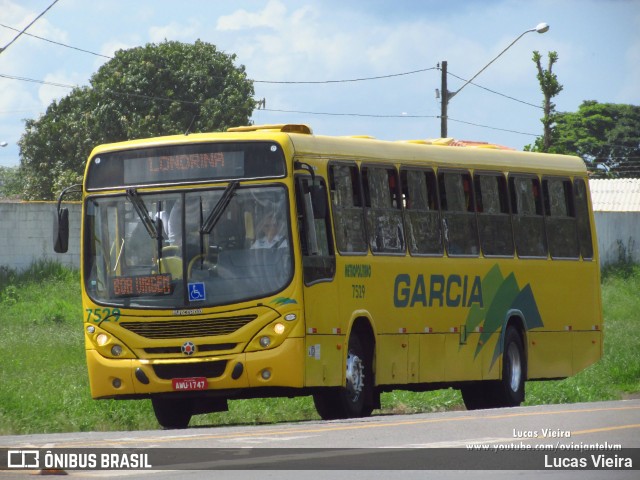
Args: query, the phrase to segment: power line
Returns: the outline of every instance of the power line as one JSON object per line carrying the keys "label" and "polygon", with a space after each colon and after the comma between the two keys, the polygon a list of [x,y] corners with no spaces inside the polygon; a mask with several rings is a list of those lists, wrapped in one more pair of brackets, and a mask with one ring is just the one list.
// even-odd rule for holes
{"label": "power line", "polygon": [[[470,84],[490,92],[497,95],[507,98],[511,100],[531,106],[536,108],[543,109],[543,107],[538,105],[533,104],[529,102],[521,100],[499,92],[495,91],[483,86],[470,82]],[[466,82],[467,80],[448,71],[447,74],[452,76],[458,79]]]}
{"label": "power line", "polygon": [[[297,110],[269,109],[260,109],[264,111],[283,113],[290,113],[312,115],[335,116],[365,117],[370,118],[439,118],[435,115],[407,115],[371,114],[351,113],[329,112],[317,112]],[[195,105],[199,105],[198,102],[189,101],[131,93],[120,92],[108,89],[107,92],[117,95],[128,97],[144,98],[156,100],[174,102]],[[21,77],[4,74],[0,74],[0,78],[5,78],[65,88],[78,88],[76,86]],[[510,130],[487,126],[450,118],[450,120],[479,127],[505,131],[524,135],[537,136],[537,135]]]}
{"label": "power line", "polygon": [[398,73],[379,76],[356,78],[351,79],[331,80],[309,81],[284,81],[262,80],[251,80],[255,83],[274,84],[321,84],[344,83],[366,81],[390,78],[415,74],[438,69],[437,67],[431,67],[429,68],[421,69],[405,72]]}
{"label": "power line", "polygon": [[8,47],[12,44],[23,34],[40,18],[52,8],[59,0],[54,0],[48,7],[33,20],[22,30],[7,44],[2,48],[0,49],[0,53],[4,52]]}
{"label": "power line", "polygon": [[31,113],[34,111],[32,110],[0,110],[0,115],[7,115],[19,113]]}
{"label": "power line", "polygon": [[22,77],[5,74],[0,73],[0,77],[8,79],[40,84],[65,88],[73,89],[79,87],[76,85],[71,85],[47,81],[28,78],[26,77]]}
{"label": "power line", "polygon": [[196,105],[202,105],[202,103],[194,101],[183,100],[172,98],[147,95],[132,93],[122,92],[106,88],[104,91],[112,94],[127,97],[141,98],[145,99],[162,101],[167,102],[173,102],[185,104]]}
{"label": "power line", "polygon": [[[75,50],[109,59],[112,59],[112,57],[81,48],[69,45],[32,34],[24,32],[21,32],[25,35],[47,42]],[[0,26],[14,31],[19,32],[20,30],[16,28],[0,23]]]}
{"label": "power line", "polygon": [[[385,115],[340,113],[318,112],[297,111],[291,110],[262,109],[260,110],[268,111],[290,113],[300,113],[307,114],[328,115],[355,116],[376,117],[399,118],[437,118],[437,116],[411,115]],[[160,97],[133,93],[121,92],[107,88],[108,92],[116,95],[140,98],[144,98],[162,101],[175,102],[189,104],[199,104],[199,102],[175,99],[175,98]],[[72,89],[80,87],[73,85],[34,79],[26,77],[22,77],[0,73],[0,78],[5,78],[14,80]]]}
{"label": "power line", "polygon": [[[312,115],[335,116],[365,117],[370,118],[440,118],[436,115],[384,114],[369,114],[342,112],[318,112],[298,110],[272,109],[263,108],[262,111],[266,111],[280,113],[290,113]],[[107,89],[107,93],[128,97],[144,98],[146,99],[181,103],[193,105],[202,105],[198,102],[176,99],[123,92]],[[0,78],[5,78],[71,89],[78,88],[78,86],[14,76],[5,74],[0,74]],[[457,119],[449,117],[449,120],[460,123],[478,127],[529,136],[538,137],[541,135],[536,134],[489,126]],[[633,148],[621,145],[611,144],[601,144],[605,146]],[[613,158],[626,159],[638,157],[609,157]]]}
{"label": "power line", "polygon": [[[105,89],[106,92],[116,95],[128,97],[142,98],[146,99],[187,104],[201,105],[199,102],[163,97],[154,96],[132,93],[121,92],[110,89]],[[71,89],[80,88],[78,85],[72,85],[35,79],[4,74],[0,74],[0,78],[5,78],[13,80],[35,83],[45,85]]]}
{"label": "power line", "polygon": [[513,130],[495,127],[484,125],[474,123],[461,120],[455,119],[448,117],[448,120],[469,125],[495,130],[504,131],[509,133],[513,133],[517,134],[530,136],[539,137],[540,135],[531,133],[521,132]]}
{"label": "power line", "polygon": [[[357,78],[348,79],[328,80],[295,81],[249,79],[255,83],[274,84],[321,84],[348,83],[383,79],[403,76],[415,74],[438,69],[437,67],[431,67],[429,68],[419,69],[411,71],[377,76]],[[66,44],[21,31],[19,35],[24,34],[37,39],[78,51],[109,59],[113,59],[114,57],[98,53],[85,49]],[[0,26],[15,31],[19,31],[18,29],[1,23]]]}
{"label": "power line", "polygon": [[[347,79],[329,80],[290,81],[284,80],[271,80],[249,79],[255,83],[268,84],[296,85],[294,84],[307,85],[330,84],[349,83],[385,79],[416,74],[439,69],[439,67],[431,67],[404,72],[376,76]],[[52,40],[31,34],[25,33],[27,35],[37,39],[78,51],[109,59],[113,59],[113,57],[77,47]],[[501,93],[471,82],[471,84],[490,92],[512,100],[521,103],[541,109],[542,107]],[[0,23],[0,26],[11,30],[18,31],[18,29]],[[463,81],[467,80],[450,72],[448,74]]]}
{"label": "power line", "polygon": [[[260,109],[264,111],[313,115],[336,116],[366,117],[371,118],[439,118],[439,116],[433,115],[406,115],[372,114],[350,113],[328,112],[317,112],[297,110],[271,109]],[[120,92],[114,90],[108,89],[107,92],[117,95],[128,97],[144,98],[162,101],[174,102],[195,105],[200,105],[200,102],[189,101],[162,97],[158,97],[132,93]],[[77,86],[59,83],[33,79],[25,77],[20,77],[4,74],[0,74],[0,78],[4,78],[41,84],[71,89],[78,88]],[[484,128],[537,137],[539,135],[495,127],[488,126],[456,119],[449,118],[449,120],[474,126]]]}
{"label": "power line", "polygon": [[[439,118],[434,115],[414,115],[402,114],[398,115],[376,114],[345,113],[331,112],[316,112],[296,110],[270,109],[263,108],[262,111],[315,115],[338,116],[368,117],[375,118]],[[153,100],[182,103],[193,105],[200,105],[200,102],[183,100],[172,98],[160,97],[133,93],[121,92],[110,89],[106,89],[107,92],[116,95],[128,97],[143,98]],[[0,74],[0,78],[4,78],[65,88],[73,89],[79,87],[77,86],[22,77],[5,74]]]}
{"label": "power line", "polygon": [[[249,79],[255,83],[272,84],[323,84],[348,83],[384,79],[415,74],[437,69],[437,67],[430,67],[411,71],[384,75],[349,79],[327,80],[305,81],[289,81],[271,80]],[[66,44],[28,33],[22,32],[24,34],[37,39],[67,48],[97,56],[109,59],[113,59],[114,57],[98,53],[70,45]],[[0,23],[0,26],[15,31],[20,31],[13,27]]]}
{"label": "power line", "polygon": [[[283,80],[270,80],[250,79],[253,83],[292,85],[298,84],[303,85],[333,84],[358,82],[385,79],[416,74],[434,70],[439,70],[439,67],[431,67],[404,72],[376,76],[347,79],[329,80],[291,81]],[[10,43],[13,43],[19,36],[23,34],[54,44],[93,55],[109,59],[113,59],[113,57],[48,39],[27,33],[25,33],[25,30],[52,7],[59,0],[55,0],[44,12],[14,38]],[[514,101],[541,109],[541,106],[530,103],[471,82],[468,83],[492,93]],[[446,72],[450,75],[461,80],[466,82],[467,80],[450,72]],[[0,23],[0,26],[16,31],[20,30]],[[10,45],[8,44],[5,49]]]}
{"label": "power line", "polygon": [[432,115],[411,115],[405,114],[396,115],[384,114],[372,114],[350,113],[322,112],[303,111],[293,110],[269,109],[265,108],[259,110],[266,111],[284,113],[289,113],[313,115],[336,116],[368,117],[373,118],[438,118],[438,116]]}

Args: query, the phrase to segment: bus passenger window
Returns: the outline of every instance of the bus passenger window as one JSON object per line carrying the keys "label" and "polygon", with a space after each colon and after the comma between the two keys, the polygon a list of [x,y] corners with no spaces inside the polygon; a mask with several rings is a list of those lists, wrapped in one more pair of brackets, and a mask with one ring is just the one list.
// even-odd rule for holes
{"label": "bus passenger window", "polygon": [[444,239],[449,255],[471,255],[475,256],[479,254],[479,246],[477,222],[472,191],[471,177],[469,173],[446,172],[438,174],[439,184],[440,202],[442,210],[442,218]]}
{"label": "bus passenger window", "polygon": [[544,201],[547,225],[547,233],[549,249],[552,258],[579,258],[579,249],[571,180],[564,178],[545,178],[543,181]]}
{"label": "bus passenger window", "polygon": [[323,179],[316,177],[313,183],[310,177],[299,176],[296,180],[296,199],[298,214],[298,223],[302,253],[302,259],[303,273],[305,284],[309,285],[321,280],[331,280],[335,274],[336,265],[331,233],[331,227],[326,197],[326,187]]}
{"label": "bus passenger window", "polygon": [[402,195],[405,208],[404,212],[405,228],[408,247],[411,255],[442,255],[443,251],[440,214],[438,204],[436,176],[432,170],[402,169],[401,174]]}
{"label": "bus passenger window", "polygon": [[587,195],[587,188],[584,179],[576,179],[574,182],[575,202],[575,206],[579,239],[581,254],[583,259],[589,260],[593,260],[593,248],[589,214],[589,209]]}
{"label": "bus passenger window", "polygon": [[514,250],[512,228],[508,202],[507,187],[505,177],[500,174],[476,174],[474,178],[478,216],[478,223],[482,252],[488,256],[513,256]]}
{"label": "bus passenger window", "polygon": [[402,220],[401,204],[399,197],[397,174],[394,167],[373,167],[367,166],[362,168],[363,184],[365,196],[365,214],[369,245],[372,252],[377,253],[405,253],[404,236]]}
{"label": "bus passenger window", "polygon": [[547,257],[547,246],[541,196],[540,183],[538,177],[526,176],[510,176],[509,181],[510,189],[514,238],[517,254],[521,257]]}
{"label": "bus passenger window", "polygon": [[337,248],[342,253],[367,253],[367,247],[365,238],[363,214],[360,186],[359,172],[356,165],[335,164],[330,166],[330,185],[333,208],[334,226]]}

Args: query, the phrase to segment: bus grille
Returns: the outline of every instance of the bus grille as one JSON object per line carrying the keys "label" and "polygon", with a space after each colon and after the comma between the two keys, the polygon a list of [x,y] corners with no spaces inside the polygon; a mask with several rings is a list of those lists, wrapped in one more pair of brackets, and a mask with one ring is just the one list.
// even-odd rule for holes
{"label": "bus grille", "polygon": [[192,363],[170,364],[161,364],[153,365],[153,370],[158,377],[165,380],[169,380],[175,378],[184,378],[197,377],[216,378],[221,376],[225,371],[227,360],[219,360],[219,361]]}
{"label": "bus grille", "polygon": [[[209,352],[218,351],[233,350],[239,344],[235,343],[225,343],[221,344],[207,344],[197,345],[197,352]],[[144,348],[145,353],[152,354],[182,354],[181,346],[168,346],[166,347],[154,347]]]}
{"label": "bus grille", "polygon": [[225,318],[210,318],[194,320],[180,320],[164,321],[142,322],[121,322],[120,326],[137,334],[143,337],[153,339],[181,338],[185,337],[192,338],[223,335],[230,334],[241,328],[257,318],[257,315],[244,316]]}

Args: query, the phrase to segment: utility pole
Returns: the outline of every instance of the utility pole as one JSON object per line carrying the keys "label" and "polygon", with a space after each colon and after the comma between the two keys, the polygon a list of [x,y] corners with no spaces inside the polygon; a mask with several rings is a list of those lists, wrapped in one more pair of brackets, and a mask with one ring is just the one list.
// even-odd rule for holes
{"label": "utility pole", "polygon": [[441,61],[441,71],[442,75],[441,80],[441,123],[441,138],[447,138],[447,117],[448,103],[450,96],[447,87],[447,61]]}

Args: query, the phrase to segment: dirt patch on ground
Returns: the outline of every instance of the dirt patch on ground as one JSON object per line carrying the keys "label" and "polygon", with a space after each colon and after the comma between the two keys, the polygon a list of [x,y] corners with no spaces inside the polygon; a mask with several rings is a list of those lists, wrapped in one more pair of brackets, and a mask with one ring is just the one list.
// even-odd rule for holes
{"label": "dirt patch on ground", "polygon": [[622,394],[622,399],[625,400],[636,399],[640,399],[640,392],[636,392],[632,393],[626,393]]}

